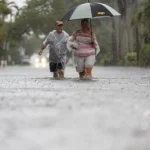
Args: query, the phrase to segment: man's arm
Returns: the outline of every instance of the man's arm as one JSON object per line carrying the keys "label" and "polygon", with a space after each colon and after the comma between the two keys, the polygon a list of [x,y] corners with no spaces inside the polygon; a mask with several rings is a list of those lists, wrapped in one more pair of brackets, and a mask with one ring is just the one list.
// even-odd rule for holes
{"label": "man's arm", "polygon": [[48,46],[43,44],[41,48],[40,47],[39,55],[42,55],[43,50]]}
{"label": "man's arm", "polygon": [[44,41],[42,47],[40,48],[39,55],[42,55],[43,50],[47,47],[48,44],[50,44],[50,41],[52,33],[50,32],[49,34]]}

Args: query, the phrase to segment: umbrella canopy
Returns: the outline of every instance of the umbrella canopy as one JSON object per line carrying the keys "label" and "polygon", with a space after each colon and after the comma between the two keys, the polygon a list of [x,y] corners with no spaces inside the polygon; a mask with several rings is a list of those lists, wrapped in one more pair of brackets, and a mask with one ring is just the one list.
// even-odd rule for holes
{"label": "umbrella canopy", "polygon": [[73,20],[87,18],[91,18],[89,19],[96,18],[107,17],[118,16],[121,14],[116,11],[116,10],[109,6],[105,4],[101,3],[97,3],[93,2],[94,3],[87,3],[81,4],[71,9],[62,19],[63,20]]}

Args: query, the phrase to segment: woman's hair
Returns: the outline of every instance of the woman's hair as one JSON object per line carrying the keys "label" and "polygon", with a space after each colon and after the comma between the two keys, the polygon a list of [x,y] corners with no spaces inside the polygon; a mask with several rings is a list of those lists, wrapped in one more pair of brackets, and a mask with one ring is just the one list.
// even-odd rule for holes
{"label": "woman's hair", "polygon": [[81,21],[81,25],[84,21],[85,22],[89,23],[88,19],[82,19]]}

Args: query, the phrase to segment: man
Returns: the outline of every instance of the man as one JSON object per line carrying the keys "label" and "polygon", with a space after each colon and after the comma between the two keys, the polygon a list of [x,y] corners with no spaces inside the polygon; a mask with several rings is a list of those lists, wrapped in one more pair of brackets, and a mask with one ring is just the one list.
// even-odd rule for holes
{"label": "man", "polygon": [[76,66],[76,70],[79,74],[79,78],[82,79],[91,79],[92,77],[92,70],[95,62],[95,58],[96,56],[100,51],[99,45],[98,45],[95,34],[94,33],[90,31],[89,27],[89,23],[87,19],[83,19],[82,21],[81,19],[81,29],[75,31],[69,39],[67,45],[68,49],[70,50],[74,49],[74,53]]}
{"label": "man", "polygon": [[50,63],[49,61],[50,72],[53,72],[53,77],[56,78],[64,78],[64,71],[67,59],[67,48],[66,46],[68,37],[69,37],[68,33],[66,33],[63,29],[63,22],[61,21],[56,21],[56,30],[54,30],[51,32],[49,34],[43,43],[43,44],[40,50],[39,55],[42,55],[42,51],[49,45],[49,54],[50,54],[49,59]]}

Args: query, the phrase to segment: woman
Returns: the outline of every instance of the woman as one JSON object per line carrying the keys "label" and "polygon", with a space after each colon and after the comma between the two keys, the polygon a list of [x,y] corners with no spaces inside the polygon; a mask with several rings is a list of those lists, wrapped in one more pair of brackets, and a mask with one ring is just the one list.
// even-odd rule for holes
{"label": "woman", "polygon": [[81,20],[81,28],[80,30],[76,30],[69,39],[67,46],[69,50],[73,49],[74,53],[75,60],[76,66],[76,71],[79,72],[79,78],[81,79],[85,78],[86,79],[91,79],[92,77],[92,69],[94,65],[96,56],[99,53],[100,49],[96,39],[96,37],[94,33],[90,31],[89,26],[89,24],[88,19],[85,19]]}

